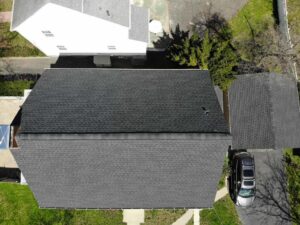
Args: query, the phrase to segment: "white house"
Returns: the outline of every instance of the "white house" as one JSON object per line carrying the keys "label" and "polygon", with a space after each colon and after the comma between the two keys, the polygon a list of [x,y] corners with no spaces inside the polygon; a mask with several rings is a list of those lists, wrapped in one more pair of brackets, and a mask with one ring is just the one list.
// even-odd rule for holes
{"label": "white house", "polygon": [[14,0],[13,5],[13,11],[11,27],[11,31],[16,31],[18,32],[48,56],[69,55],[139,55],[145,54],[149,38],[148,24],[149,22],[149,13],[148,9],[135,6],[130,4],[130,0],[25,0]]}

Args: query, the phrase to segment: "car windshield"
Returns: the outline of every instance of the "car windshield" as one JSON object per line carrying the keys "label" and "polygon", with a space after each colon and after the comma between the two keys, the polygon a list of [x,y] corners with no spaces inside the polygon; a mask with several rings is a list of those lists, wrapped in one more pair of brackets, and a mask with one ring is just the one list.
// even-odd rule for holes
{"label": "car windshield", "polygon": [[244,181],[244,185],[247,186],[251,186],[255,183],[252,181]]}
{"label": "car windshield", "polygon": [[253,177],[254,175],[253,170],[250,170],[248,169],[243,171],[243,175],[246,177]]}
{"label": "car windshield", "polygon": [[247,189],[241,188],[239,192],[239,196],[246,198],[254,196],[254,189]]}

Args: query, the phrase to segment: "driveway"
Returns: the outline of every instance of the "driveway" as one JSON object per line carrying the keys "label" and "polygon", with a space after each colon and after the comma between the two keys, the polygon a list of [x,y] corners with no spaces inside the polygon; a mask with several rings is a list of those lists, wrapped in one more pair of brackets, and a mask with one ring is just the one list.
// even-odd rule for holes
{"label": "driveway", "polygon": [[22,74],[26,73],[33,74],[41,74],[46,68],[50,68],[50,65],[56,62],[57,58],[45,57],[10,57],[8,58],[1,58],[0,61],[0,74],[23,73]]}
{"label": "driveway", "polygon": [[247,2],[247,0],[169,0],[169,12],[170,24],[173,29],[178,23],[182,29],[186,30],[190,28],[190,24],[193,18],[197,17],[201,14],[207,13],[210,11],[212,13],[216,12],[221,14],[225,19],[229,19],[233,17]]}
{"label": "driveway", "polygon": [[182,29],[186,30],[190,28],[190,22],[201,13],[207,13],[211,8],[211,12],[218,12],[227,19],[231,18],[246,4],[248,0],[133,0],[133,3],[139,6],[142,6],[150,9],[150,19],[153,19],[161,21],[163,28],[166,32],[169,32],[170,28],[174,28],[178,23]]}
{"label": "driveway", "polygon": [[[240,219],[244,225],[251,225],[255,224],[258,225],[264,224],[262,225],[269,225],[284,224],[282,225],[291,224],[286,222],[282,223],[278,217],[267,216],[265,213],[257,212],[267,209],[274,211],[276,211],[276,209],[262,204],[261,200],[256,198],[252,207],[246,208],[236,207]],[[268,176],[272,175],[272,172],[266,162],[274,160],[279,163],[282,159],[282,155],[280,150],[270,150],[266,152],[262,152],[257,151],[253,152],[249,150],[247,150],[253,154],[255,158],[256,172],[256,176],[257,188],[259,188],[261,184],[265,181]]]}

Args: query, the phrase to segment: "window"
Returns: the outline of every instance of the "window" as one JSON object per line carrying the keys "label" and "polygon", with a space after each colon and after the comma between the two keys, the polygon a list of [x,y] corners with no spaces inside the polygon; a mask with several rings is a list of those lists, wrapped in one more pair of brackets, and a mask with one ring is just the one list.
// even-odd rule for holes
{"label": "window", "polygon": [[243,171],[243,175],[246,177],[253,177],[254,175],[254,171],[253,170],[249,170],[247,169]]}
{"label": "window", "polygon": [[41,32],[47,37],[54,37],[53,33],[51,31],[47,30]]}
{"label": "window", "polygon": [[60,51],[61,49],[63,51],[68,49],[65,47],[66,46],[61,45],[57,45],[57,47]]}
{"label": "window", "polygon": [[9,144],[10,130],[10,126],[8,125],[0,125],[0,150],[3,149],[7,149],[9,148]]}

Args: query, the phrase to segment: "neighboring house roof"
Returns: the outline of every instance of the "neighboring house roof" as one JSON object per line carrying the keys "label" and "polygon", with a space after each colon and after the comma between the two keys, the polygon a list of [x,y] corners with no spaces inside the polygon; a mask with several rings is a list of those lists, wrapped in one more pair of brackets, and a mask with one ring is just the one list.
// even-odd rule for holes
{"label": "neighboring house roof", "polygon": [[14,0],[12,24],[11,26],[13,30],[36,12],[41,8],[47,4],[52,3],[93,16],[124,26],[131,28],[129,38],[135,40],[146,42],[148,42],[148,33],[149,11],[141,7],[130,5],[130,0],[25,0]]}
{"label": "neighboring house roof", "polygon": [[231,131],[233,138],[233,149],[247,149],[256,148],[263,149],[267,148],[300,147],[300,141],[299,137],[300,129],[300,119],[298,94],[295,80],[286,76],[270,73],[239,75],[237,79],[230,88],[229,98],[230,106]]}
{"label": "neighboring house roof", "polygon": [[213,89],[209,75],[207,71],[191,70],[137,70],[103,69],[50,69],[45,72],[36,85],[29,98],[23,106],[22,133],[135,133],[139,132],[146,133],[160,133],[165,132],[182,133],[186,132],[203,133],[228,133],[228,128]]}
{"label": "neighboring house roof", "polygon": [[201,208],[212,207],[226,152],[232,141],[213,88],[208,72],[196,70],[139,70],[95,69],[51,69],[43,74],[23,106],[22,110],[21,131],[18,140],[21,149],[12,149],[13,154],[40,206],[50,208]]}
{"label": "neighboring house roof", "polygon": [[148,9],[143,8],[132,5],[131,8],[131,27],[129,31],[129,38],[135,40],[140,41],[144,41],[149,39],[149,31],[148,27],[149,21],[149,14]]}
{"label": "neighboring house roof", "polygon": [[14,0],[13,17],[12,24],[12,28],[15,28],[22,23],[36,12],[42,7],[49,3],[55,4],[93,16],[115,23],[125,26],[129,27],[129,22],[130,0],[29,0],[25,1],[21,0]]}

